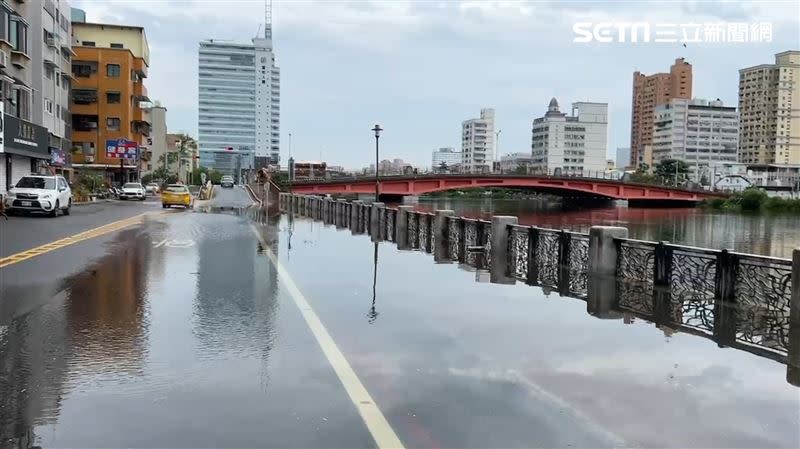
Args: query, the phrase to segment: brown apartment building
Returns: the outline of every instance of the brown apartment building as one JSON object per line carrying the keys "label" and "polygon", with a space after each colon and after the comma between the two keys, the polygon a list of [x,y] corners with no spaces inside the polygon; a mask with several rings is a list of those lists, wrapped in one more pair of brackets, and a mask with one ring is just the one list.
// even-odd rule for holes
{"label": "brown apartment building", "polygon": [[652,165],[651,161],[647,161],[644,156],[649,153],[645,147],[652,144],[653,130],[653,119],[656,106],[669,103],[672,98],[692,99],[692,66],[682,58],[678,58],[670,68],[670,73],[658,73],[651,75],[645,75],[636,70],[633,75],[630,159],[631,167],[639,167],[643,162]]}
{"label": "brown apartment building", "polygon": [[108,182],[117,184],[137,179],[149,158],[149,151],[146,144],[151,127],[148,109],[150,105],[144,85],[149,63],[149,49],[144,31],[142,27],[73,22],[75,55],[72,61],[73,85],[71,103],[73,134],[73,166],[77,171],[100,171]]}

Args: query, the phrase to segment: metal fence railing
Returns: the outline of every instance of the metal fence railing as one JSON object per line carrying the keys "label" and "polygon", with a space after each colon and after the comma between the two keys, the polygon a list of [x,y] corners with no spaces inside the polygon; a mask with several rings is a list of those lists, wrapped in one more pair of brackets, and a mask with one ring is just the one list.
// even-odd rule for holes
{"label": "metal fence railing", "polygon": [[[793,266],[791,260],[661,242],[609,237],[609,246],[614,252],[609,269],[614,297],[609,309],[621,314],[631,314],[675,330],[709,338],[721,345],[735,347],[783,362],[787,360],[789,349],[790,307],[793,289],[800,288],[792,284]],[[602,292],[590,287],[595,274],[590,271],[594,234],[510,224],[495,229],[491,221],[352,202],[348,203],[319,198],[302,198],[284,194],[279,201],[281,205],[314,218],[368,233],[380,240],[396,243],[399,247],[433,254],[437,261],[451,261],[495,274],[499,270],[512,283],[516,280],[567,296],[594,302]],[[494,232],[502,232],[502,236],[493,239]],[[491,260],[494,253],[503,260]],[[504,246],[495,250],[493,243]]]}

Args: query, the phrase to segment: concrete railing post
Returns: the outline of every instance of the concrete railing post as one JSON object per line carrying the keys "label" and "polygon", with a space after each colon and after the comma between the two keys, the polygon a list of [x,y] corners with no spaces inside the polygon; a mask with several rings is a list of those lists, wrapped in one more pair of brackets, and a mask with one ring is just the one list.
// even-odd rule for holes
{"label": "concrete railing post", "polygon": [[448,230],[448,217],[454,216],[455,212],[452,210],[436,210],[435,212],[432,231],[434,238],[435,245],[434,252],[434,261],[437,263],[450,263],[451,261],[448,252],[449,245]]}
{"label": "concrete railing post", "polygon": [[613,309],[616,298],[616,271],[618,255],[617,246],[615,239],[628,238],[628,229],[623,227],[599,226],[592,226],[589,232],[588,277],[588,291],[587,312],[600,318],[615,318],[619,316]]}
{"label": "concrete railing post", "polygon": [[516,216],[493,216],[491,223],[492,228],[491,245],[491,254],[490,283],[511,284],[515,283],[514,277],[508,277],[508,240],[509,232],[508,225],[518,224],[518,219]]}
{"label": "concrete railing post", "polygon": [[395,233],[395,239],[397,243],[398,249],[404,250],[409,249],[408,238],[408,217],[410,212],[413,211],[413,206],[403,205],[405,206],[398,206],[397,217],[395,225],[396,226]]}
{"label": "concrete railing post", "polygon": [[793,250],[792,267],[792,290],[790,308],[789,337],[788,352],[787,375],[787,380],[791,385],[800,386],[800,248]]}
{"label": "concrete railing post", "polygon": [[350,225],[351,233],[356,234],[360,232],[361,225],[359,219],[359,213],[364,202],[360,200],[355,200],[351,202],[350,217]]}
{"label": "concrete railing post", "polygon": [[372,205],[370,219],[370,229],[369,234],[373,237],[373,241],[374,241],[380,238],[380,215],[383,211],[385,204],[382,202],[373,202]]}

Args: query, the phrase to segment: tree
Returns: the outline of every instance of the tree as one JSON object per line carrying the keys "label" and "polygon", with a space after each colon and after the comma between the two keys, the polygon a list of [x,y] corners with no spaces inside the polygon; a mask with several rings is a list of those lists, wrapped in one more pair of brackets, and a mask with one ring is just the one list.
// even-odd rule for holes
{"label": "tree", "polygon": [[671,159],[664,159],[654,166],[654,174],[666,184],[671,185],[677,185],[681,179],[686,179],[689,172],[689,167],[687,163],[681,160]]}

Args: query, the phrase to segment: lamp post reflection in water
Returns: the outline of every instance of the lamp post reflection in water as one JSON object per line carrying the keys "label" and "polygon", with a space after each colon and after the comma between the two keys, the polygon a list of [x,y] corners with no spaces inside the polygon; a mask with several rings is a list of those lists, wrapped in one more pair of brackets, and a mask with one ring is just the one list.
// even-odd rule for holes
{"label": "lamp post reflection in water", "polygon": [[378,251],[378,243],[374,241],[373,273],[372,296],[372,300],[371,307],[367,315],[369,324],[374,324],[379,314],[376,309],[376,293],[377,273]]}

